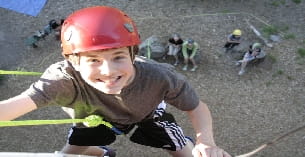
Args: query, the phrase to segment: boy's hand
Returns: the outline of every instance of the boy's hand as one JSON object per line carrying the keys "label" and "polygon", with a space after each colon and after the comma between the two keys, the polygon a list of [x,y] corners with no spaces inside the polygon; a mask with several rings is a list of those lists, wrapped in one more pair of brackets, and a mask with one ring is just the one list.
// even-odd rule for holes
{"label": "boy's hand", "polygon": [[211,146],[200,143],[198,145],[197,143],[192,151],[192,155],[195,157],[231,157],[231,155],[230,155],[222,149],[216,146]]}

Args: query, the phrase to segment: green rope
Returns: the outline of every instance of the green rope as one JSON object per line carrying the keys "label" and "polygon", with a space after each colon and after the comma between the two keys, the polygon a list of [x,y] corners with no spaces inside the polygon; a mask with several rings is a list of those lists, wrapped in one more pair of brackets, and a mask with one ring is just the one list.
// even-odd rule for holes
{"label": "green rope", "polygon": [[99,125],[102,124],[110,128],[114,128],[113,127],[109,122],[104,121],[102,117],[96,115],[92,115],[90,116],[89,116],[84,119],[71,119],[53,120],[31,120],[13,121],[0,121],[0,127],[16,126],[20,126],[37,125],[42,125],[59,124],[78,123],[85,123],[83,124],[89,127],[94,127]]}
{"label": "green rope", "polygon": [[95,115],[91,115],[83,119],[71,119],[53,120],[32,120],[14,121],[0,121],[0,127],[19,126],[39,125],[44,125],[59,124],[78,123],[82,123],[87,126],[90,127],[95,127],[100,125],[104,125],[112,130],[118,135],[125,134],[119,130],[112,125],[111,123],[104,121],[102,117],[100,116]]}
{"label": "green rope", "polygon": [[120,135],[125,134],[119,130],[112,125],[111,123],[104,121],[102,117],[100,116],[95,115],[91,115],[83,119],[70,119],[52,120],[31,120],[13,121],[0,121],[0,127],[20,126],[39,125],[44,125],[59,124],[78,123],[82,123],[87,126],[90,127],[95,127],[100,125],[104,125],[112,130],[117,134]]}
{"label": "green rope", "polygon": [[32,76],[42,75],[42,73],[38,72],[32,72],[18,71],[12,71],[0,70],[0,75],[34,75]]}
{"label": "green rope", "polygon": [[116,128],[111,124],[108,122],[104,121],[102,117],[100,116],[94,115],[90,115],[92,116],[89,116],[84,119],[68,119],[50,120],[31,120],[13,121],[0,121],[0,127],[17,126],[37,125],[42,125],[59,124],[78,123],[82,123],[87,126],[90,127],[95,127],[100,125],[104,125],[106,126],[115,132],[116,134],[121,135],[124,133],[122,132]]}

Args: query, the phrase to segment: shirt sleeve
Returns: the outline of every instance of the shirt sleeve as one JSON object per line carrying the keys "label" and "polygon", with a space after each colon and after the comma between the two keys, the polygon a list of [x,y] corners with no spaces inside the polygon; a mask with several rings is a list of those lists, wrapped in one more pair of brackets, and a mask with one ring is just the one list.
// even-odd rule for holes
{"label": "shirt sleeve", "polygon": [[187,53],[187,42],[184,42],[182,45],[182,53],[184,58],[186,58],[188,56]]}
{"label": "shirt sleeve", "polygon": [[68,106],[72,103],[75,98],[76,94],[75,85],[74,87],[73,79],[72,79],[68,77],[63,73],[62,73],[60,69],[56,69],[54,66],[47,69],[38,81],[34,82],[23,94],[25,94],[29,96],[35,103],[38,107],[42,107],[51,105]]}
{"label": "shirt sleeve", "polygon": [[192,110],[198,106],[199,102],[199,98],[196,92],[189,82],[187,80],[185,76],[175,72],[171,73],[174,75],[176,75],[170,79],[170,87],[168,91],[164,100],[168,103],[172,105],[181,110],[186,111]]}
{"label": "shirt sleeve", "polygon": [[233,38],[232,34],[229,34],[227,37],[227,42],[233,41],[232,40],[232,36]]}
{"label": "shirt sleeve", "polygon": [[179,39],[178,42],[179,45],[182,45],[183,44],[183,40],[181,39]]}
{"label": "shirt sleeve", "polygon": [[198,44],[198,43],[194,43],[194,45],[191,56],[189,57],[192,58],[196,55],[199,45]]}

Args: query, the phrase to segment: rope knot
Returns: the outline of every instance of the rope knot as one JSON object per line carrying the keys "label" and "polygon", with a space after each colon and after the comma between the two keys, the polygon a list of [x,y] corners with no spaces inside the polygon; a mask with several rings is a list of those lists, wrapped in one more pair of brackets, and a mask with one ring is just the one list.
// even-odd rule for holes
{"label": "rope knot", "polygon": [[102,117],[97,115],[91,115],[85,118],[84,126],[85,125],[88,127],[95,127],[101,124],[103,124],[103,122],[104,122]]}

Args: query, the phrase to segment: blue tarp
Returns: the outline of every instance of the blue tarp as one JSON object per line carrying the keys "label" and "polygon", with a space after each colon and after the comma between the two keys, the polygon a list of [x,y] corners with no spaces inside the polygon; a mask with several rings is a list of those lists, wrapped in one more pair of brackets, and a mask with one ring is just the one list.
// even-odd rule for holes
{"label": "blue tarp", "polygon": [[37,16],[45,4],[47,0],[0,0],[0,7],[8,9],[21,13],[27,14],[33,16]]}

